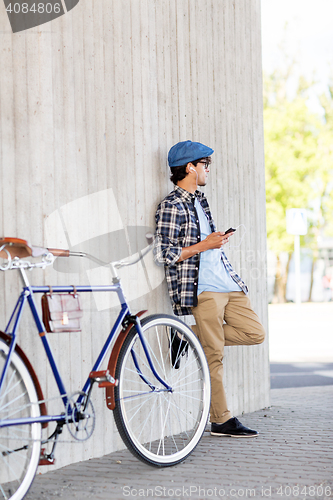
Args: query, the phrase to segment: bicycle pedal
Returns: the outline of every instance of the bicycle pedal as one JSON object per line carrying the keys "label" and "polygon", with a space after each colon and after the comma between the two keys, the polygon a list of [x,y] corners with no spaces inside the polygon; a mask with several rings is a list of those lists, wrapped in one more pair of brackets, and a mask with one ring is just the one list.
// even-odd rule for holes
{"label": "bicycle pedal", "polygon": [[42,448],[41,451],[39,463],[39,466],[47,465],[51,465],[55,464],[55,458],[51,458],[49,455],[45,454],[45,448]]}
{"label": "bicycle pedal", "polygon": [[118,380],[115,380],[114,378],[114,382],[107,382],[109,381],[100,382],[98,385],[98,387],[103,388],[109,387],[113,387],[118,385]]}
{"label": "bicycle pedal", "polygon": [[112,377],[108,369],[107,370],[90,372],[89,377],[91,379],[98,383],[98,386],[101,388],[109,387],[118,385],[118,381]]}

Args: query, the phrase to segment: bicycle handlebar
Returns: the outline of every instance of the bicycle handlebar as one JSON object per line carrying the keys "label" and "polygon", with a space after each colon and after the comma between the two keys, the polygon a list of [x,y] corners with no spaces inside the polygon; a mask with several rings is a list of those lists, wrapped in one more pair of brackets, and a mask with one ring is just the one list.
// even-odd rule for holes
{"label": "bicycle handlebar", "polygon": [[48,248],[46,249],[56,257],[69,257],[70,255],[70,250],[60,249],[50,248]]}
{"label": "bicycle handlebar", "polygon": [[102,261],[95,257],[89,254],[81,252],[70,252],[68,256],[72,256],[85,257],[102,266],[112,266],[117,269],[127,266],[132,265],[140,261],[151,249],[154,241],[154,237],[151,233],[147,233],[146,236],[148,246],[131,256],[127,258],[107,263]]}
{"label": "bicycle handlebar", "polygon": [[110,263],[104,262],[90,254],[83,252],[76,252],[68,250],[48,248],[47,250],[55,256],[58,257],[68,257],[72,256],[88,258],[98,264],[103,266],[112,265],[119,269],[120,268],[126,266],[132,265],[136,263],[144,257],[151,249],[154,239],[153,233],[147,233],[146,238],[148,245],[147,247],[128,258],[119,261],[115,261]]}
{"label": "bicycle handlebar", "polygon": [[150,251],[152,247],[152,243],[147,246],[147,247],[128,258],[119,261],[114,262],[110,263],[112,264],[118,269],[122,267],[129,266],[134,264],[138,262]]}
{"label": "bicycle handlebar", "polygon": [[[22,267],[23,268],[44,267],[53,263],[53,257],[67,257],[74,256],[87,258],[102,266],[106,266],[111,265],[118,269],[122,267],[132,265],[138,262],[151,250],[154,239],[153,233],[147,233],[146,238],[148,245],[147,247],[128,258],[109,263],[101,261],[101,260],[89,254],[82,252],[77,252],[67,249],[45,248],[32,246],[24,240],[20,240],[13,238],[3,238],[0,242],[0,257],[7,259],[8,262],[5,266],[0,264],[0,270],[6,271],[4,270]],[[42,263],[33,264],[27,261],[20,260],[26,256],[37,257],[42,257]]]}

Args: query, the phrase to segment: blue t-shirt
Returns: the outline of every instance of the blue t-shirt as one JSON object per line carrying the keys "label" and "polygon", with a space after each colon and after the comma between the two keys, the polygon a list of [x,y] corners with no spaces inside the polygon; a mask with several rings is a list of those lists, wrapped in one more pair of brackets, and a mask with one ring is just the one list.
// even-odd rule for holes
{"label": "blue t-shirt", "polygon": [[[241,291],[241,289],[237,283],[232,279],[225,267],[221,257],[220,249],[212,249],[201,253],[200,256],[200,261],[198,285],[198,295],[205,291],[229,293],[227,292]],[[205,239],[212,232],[209,223],[208,219],[197,198],[195,198],[195,207],[197,211],[199,220],[201,236],[201,241]]]}

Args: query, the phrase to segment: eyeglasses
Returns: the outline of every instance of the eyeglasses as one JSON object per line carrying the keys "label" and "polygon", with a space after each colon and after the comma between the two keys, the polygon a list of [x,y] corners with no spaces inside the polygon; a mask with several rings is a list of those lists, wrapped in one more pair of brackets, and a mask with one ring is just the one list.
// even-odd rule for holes
{"label": "eyeglasses", "polygon": [[209,170],[210,166],[210,164],[204,161],[200,161],[197,163],[200,163],[204,165],[204,169],[207,170]]}

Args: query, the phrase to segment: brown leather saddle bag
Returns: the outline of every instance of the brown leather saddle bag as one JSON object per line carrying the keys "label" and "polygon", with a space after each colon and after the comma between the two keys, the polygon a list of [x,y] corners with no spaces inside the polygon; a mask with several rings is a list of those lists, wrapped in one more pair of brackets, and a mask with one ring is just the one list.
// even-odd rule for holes
{"label": "brown leather saddle bag", "polygon": [[80,298],[74,287],[74,291],[69,293],[53,293],[50,286],[50,292],[43,294],[41,301],[42,305],[43,321],[46,331],[51,333],[68,332],[80,332],[81,330],[80,320],[83,315]]}

